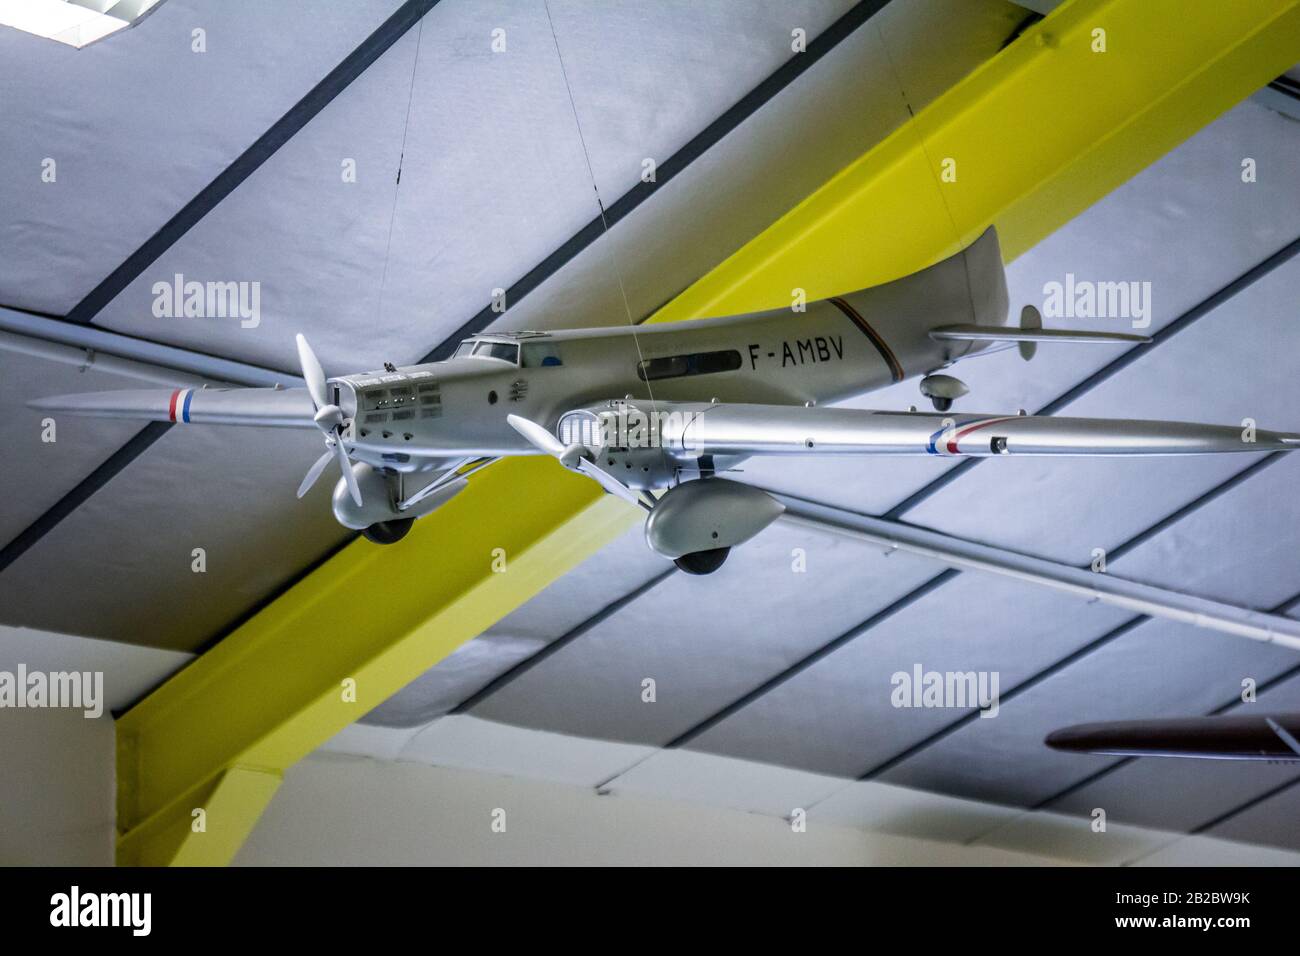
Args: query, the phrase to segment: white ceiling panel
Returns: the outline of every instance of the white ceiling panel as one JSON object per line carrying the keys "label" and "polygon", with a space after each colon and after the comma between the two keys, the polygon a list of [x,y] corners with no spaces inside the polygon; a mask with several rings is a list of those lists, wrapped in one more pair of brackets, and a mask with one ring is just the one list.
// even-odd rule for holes
{"label": "white ceiling panel", "polygon": [[[0,28],[0,101],[6,104],[0,139],[0,303],[62,316],[269,128],[399,6],[399,0],[276,0],[168,0],[137,25],[80,50],[9,28]],[[42,181],[43,160],[54,159],[55,182]],[[205,52],[194,52],[194,30],[202,30]]]}
{"label": "white ceiling panel", "polygon": [[1206,835],[1228,840],[1265,844],[1300,851],[1300,834],[1294,824],[1300,809],[1300,777],[1293,771],[1291,784],[1207,830]]}
{"label": "white ceiling panel", "polygon": [[472,641],[467,642],[363,718],[366,723],[397,727],[422,726],[451,710],[510,669],[577,628],[601,610],[672,567],[668,562],[651,552],[639,526],[557,580]]}
{"label": "white ceiling panel", "polygon": [[[929,561],[900,554],[887,557],[876,550],[841,537],[777,523],[741,548],[736,549],[721,570],[708,577],[674,575],[471,710],[477,716],[585,736],[662,743],[716,711],[812,650],[868,617],[937,571]],[[655,702],[643,702],[643,680],[655,681]],[[806,571],[796,572],[797,549],[803,549]]]}
{"label": "white ceiling panel", "polygon": [[[194,650],[213,639],[349,536],[333,519],[329,508],[330,482],[321,480],[301,502],[293,494],[303,473],[320,451],[320,435],[299,430],[177,426],[55,527],[0,575],[0,614],[7,623],[173,649]],[[206,572],[195,573],[193,550],[205,551]]]}
{"label": "white ceiling panel", "polygon": [[975,720],[883,774],[883,781],[1016,805],[1032,805],[1109,764],[1111,758],[1053,751],[1042,742],[1048,733],[1061,726],[1083,722],[1206,713],[1239,694],[1242,677],[1263,681],[1295,664],[1296,652],[1166,621],[1147,621],[1002,705],[998,719]]}
{"label": "white ceiling panel", "polygon": [[[1252,608],[1269,610],[1300,591],[1300,504],[1293,492],[1300,480],[1300,456],[1283,456],[1111,563],[1108,570],[1117,575]],[[1227,555],[1240,555],[1243,559],[1223,560]]]}
{"label": "white ceiling panel", "polygon": [[594,786],[603,779],[653,752],[649,747],[556,734],[536,729],[516,727],[463,715],[442,718],[418,733],[402,748],[400,759],[408,761],[559,781],[582,786]]}
{"label": "white ceiling panel", "polygon": [[[912,676],[917,665],[925,672],[997,671],[1000,692],[1117,625],[1130,615],[1104,605],[1090,604],[1022,583],[967,572],[957,576],[714,727],[689,745],[693,748],[785,764],[852,779],[873,768],[962,716],[967,709],[895,707],[895,673]],[[1009,718],[1001,714],[976,722],[996,724]]]}
{"label": "white ceiling panel", "polygon": [[[35,357],[0,351],[0,406],[5,412],[0,418],[0,443],[6,450],[6,465],[0,469],[0,499],[6,503],[0,514],[0,546],[14,539],[142,428],[142,423],[51,415],[26,407],[30,399],[51,394],[139,387],[141,383],[91,368],[86,370]],[[47,431],[43,422],[54,417],[53,443],[42,440]]]}
{"label": "white ceiling panel", "polygon": [[807,809],[841,788],[844,783],[834,778],[773,765],[677,749],[651,751],[639,762],[629,765],[606,788],[613,793],[634,793],[716,805],[720,804],[750,812],[788,818],[798,809]]}
{"label": "white ceiling panel", "polygon": [[[293,333],[306,330],[329,370],[376,368],[382,361],[412,362],[435,346],[599,213],[583,151],[584,141],[616,166],[605,173],[614,198],[638,179],[641,154],[665,158],[789,57],[785,18],[796,15],[823,24],[839,4],[818,0],[739,19],[719,4],[621,7],[554,6],[563,23],[587,22],[560,48],[580,66],[574,89],[590,88],[595,114],[580,138],[544,5],[538,2],[444,0],[235,192],[118,297],[102,315],[107,327],[277,367],[292,365]],[[263,318],[256,330],[209,320],[157,320],[149,312],[152,284],[177,274],[261,283]],[[729,29],[741,50],[697,67],[698,46],[682,38],[717,36]],[[679,77],[646,95],[647,77],[657,69]],[[344,182],[341,163],[356,160],[356,182]],[[626,160],[629,129],[636,134],[635,164]],[[504,30],[505,50],[493,52],[493,30]],[[607,134],[605,127],[615,106],[621,119]],[[695,95],[683,99],[683,76]],[[682,62],[663,63],[668,49]]]}

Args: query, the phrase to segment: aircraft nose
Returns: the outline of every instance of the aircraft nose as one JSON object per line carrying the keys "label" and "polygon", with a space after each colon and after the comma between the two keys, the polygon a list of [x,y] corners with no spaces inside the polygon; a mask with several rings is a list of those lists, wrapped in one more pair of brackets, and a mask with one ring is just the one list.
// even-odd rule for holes
{"label": "aircraft nose", "polygon": [[328,393],[332,403],[336,405],[342,410],[344,418],[349,420],[355,418],[358,406],[356,389],[351,383],[343,379],[332,379],[327,382]]}

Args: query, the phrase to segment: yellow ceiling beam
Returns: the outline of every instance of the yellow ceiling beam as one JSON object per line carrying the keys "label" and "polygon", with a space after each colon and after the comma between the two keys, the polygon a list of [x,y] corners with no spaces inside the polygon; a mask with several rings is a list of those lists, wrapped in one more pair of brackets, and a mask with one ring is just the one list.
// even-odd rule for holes
{"label": "yellow ceiling beam", "polygon": [[274,793],[282,772],[588,556],[593,541],[609,541],[635,524],[641,511],[602,492],[591,480],[563,471],[551,458],[538,456],[483,470],[470,477],[470,486],[431,517],[418,521],[401,544],[382,548],[361,539],[352,543],[121,717],[117,722],[118,818],[117,860],[123,866],[229,862]]}
{"label": "yellow ceiling beam", "polygon": [[[1004,259],[1012,260],[1300,59],[1300,9],[1294,0],[1070,0],[976,70],[661,309],[652,322],[726,315],[789,305],[796,285],[813,300],[878,284],[930,265],[964,247],[993,223],[998,226]],[[867,23],[877,56],[899,58],[876,19]],[[1224,189],[1240,186],[1238,167],[1224,167]]]}
{"label": "yellow ceiling beam", "polygon": [[[1071,0],[848,167],[661,310],[656,322],[784,306],[797,286],[814,298],[883,282],[936,262],[996,222],[1006,257],[1018,255],[1300,59],[1300,0]],[[119,863],[222,862],[231,857],[273,793],[283,770],[637,522],[640,513],[544,458],[503,461],[475,475],[468,490],[416,525],[405,542],[385,549],[359,541],[337,554],[118,721]],[[194,830],[195,810],[206,810],[207,831]],[[498,547],[507,562],[502,574],[491,567]],[[1225,189],[1236,185],[1236,169],[1225,168]],[[1095,51],[1098,30],[1104,30],[1105,51]]]}

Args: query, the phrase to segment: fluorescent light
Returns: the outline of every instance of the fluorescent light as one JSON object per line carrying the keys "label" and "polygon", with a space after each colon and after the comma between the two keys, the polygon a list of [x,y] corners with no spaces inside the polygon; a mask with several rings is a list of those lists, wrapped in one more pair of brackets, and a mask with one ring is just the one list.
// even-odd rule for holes
{"label": "fluorescent light", "polygon": [[0,0],[0,24],[79,48],[128,26],[162,0]]}

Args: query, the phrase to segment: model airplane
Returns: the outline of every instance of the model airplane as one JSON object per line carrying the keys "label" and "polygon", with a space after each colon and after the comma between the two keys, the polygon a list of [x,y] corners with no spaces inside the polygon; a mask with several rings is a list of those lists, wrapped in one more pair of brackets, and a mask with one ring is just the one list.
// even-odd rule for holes
{"label": "model airplane", "polygon": [[[649,546],[691,574],[716,571],[730,551],[774,521],[783,507],[760,489],[720,477],[749,456],[827,454],[967,456],[1068,455],[1155,455],[1292,450],[1300,446],[1300,435],[1191,423],[1061,418],[1016,414],[945,414],[968,388],[941,370],[970,357],[1015,345],[1028,360],[1039,342],[1143,343],[1140,335],[1043,329],[1036,309],[1025,308],[1019,328],[1007,327],[1008,295],[996,233],[991,228],[965,250],[920,272],[867,290],[808,304],[804,315],[788,309],[666,325],[474,335],[446,361],[329,378],[301,334],[296,343],[307,388],[220,388],[112,392],[41,399],[30,404],[49,411],[186,423],[319,428],[327,450],[309,469],[298,491],[300,498],[333,459],[343,472],[332,494],[335,518],[378,543],[391,543],[465,487],[467,474],[501,457],[545,453],[648,512],[645,528]],[[916,377],[936,412],[876,411],[822,406]]]}
{"label": "model airplane", "polygon": [[1253,715],[1225,715],[1167,719],[1118,721],[1075,725],[1052,732],[1044,741],[1049,747],[1067,752],[1122,756],[1167,756],[1209,759],[1278,762],[1300,762],[1300,712]]}

